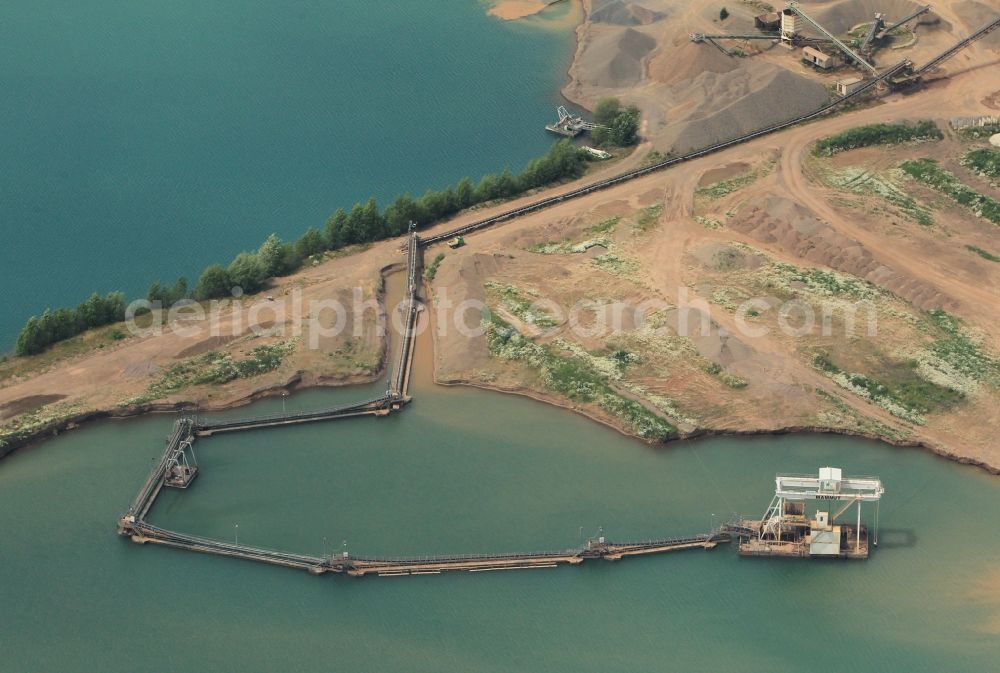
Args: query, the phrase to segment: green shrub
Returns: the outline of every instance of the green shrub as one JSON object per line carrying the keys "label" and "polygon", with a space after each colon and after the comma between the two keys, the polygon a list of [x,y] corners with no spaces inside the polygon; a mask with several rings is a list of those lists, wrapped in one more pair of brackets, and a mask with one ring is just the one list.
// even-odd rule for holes
{"label": "green shrub", "polygon": [[950,197],[958,203],[971,209],[975,214],[986,218],[995,224],[1000,224],[1000,202],[988,196],[979,193],[963,183],[953,174],[941,168],[936,160],[925,158],[905,162],[899,167],[909,176],[921,182]]}
{"label": "green shrub", "polygon": [[591,137],[594,143],[599,146],[614,146],[623,147],[635,144],[638,139],[637,133],[639,127],[640,111],[635,105],[622,108],[619,99],[612,97],[600,99],[594,109],[595,122],[602,125],[591,132]]}
{"label": "green shrub", "polygon": [[960,163],[980,174],[990,177],[1000,177],[1000,151],[990,148],[983,148],[970,151],[961,158]]}
{"label": "green shrub", "polygon": [[663,211],[663,204],[659,203],[641,209],[636,217],[635,222],[634,229],[641,231],[646,231],[658,224],[661,215]]}
{"label": "green shrub", "polygon": [[234,360],[231,354],[213,351],[174,364],[161,374],[160,378],[148,387],[144,394],[128,400],[122,405],[140,404],[155,400],[193,385],[223,384],[238,378],[251,378],[277,369],[287,355],[294,351],[295,341],[289,340],[256,347],[243,360]]}
{"label": "green shrub", "polygon": [[914,125],[903,123],[881,123],[857,127],[818,141],[813,150],[813,154],[830,156],[839,152],[874,145],[899,144],[912,141],[943,140],[943,134],[933,121],[921,121]]}
{"label": "green shrub", "polygon": [[986,250],[974,245],[966,245],[967,249],[983,258],[993,262],[1000,262],[1000,257]]}
{"label": "green shrub", "polygon": [[840,385],[884,408],[895,415],[919,424],[923,423],[922,414],[949,408],[965,398],[964,393],[925,379],[917,371],[916,361],[887,363],[881,380],[861,373],[846,372],[833,362],[825,352],[814,356],[812,365]]}
{"label": "green shrub", "polygon": [[424,273],[425,278],[429,281],[433,281],[436,275],[438,268],[445,257],[445,253],[438,253],[432,262],[427,268]]}

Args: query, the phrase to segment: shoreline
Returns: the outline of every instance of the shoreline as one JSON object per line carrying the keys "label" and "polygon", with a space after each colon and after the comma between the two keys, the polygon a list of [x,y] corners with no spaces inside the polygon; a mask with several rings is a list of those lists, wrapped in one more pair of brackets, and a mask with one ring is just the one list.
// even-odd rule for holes
{"label": "shoreline", "polygon": [[912,448],[924,450],[940,458],[956,463],[981,469],[991,475],[1000,476],[1000,467],[975,459],[960,455],[926,441],[893,440],[869,433],[852,431],[847,429],[818,426],[794,425],[752,429],[700,428],[688,433],[679,432],[677,437],[661,442],[648,442],[615,423],[574,405],[568,404],[556,397],[525,388],[503,388],[462,380],[440,381],[435,378],[434,384],[449,387],[468,387],[496,393],[525,397],[541,403],[565,409],[654,448],[668,448],[677,443],[716,438],[731,437],[779,436],[793,434],[814,434],[835,435],[875,441],[897,448]]}
{"label": "shoreline", "polygon": [[[444,387],[467,387],[498,394],[513,395],[530,399],[539,403],[567,410],[653,448],[672,448],[675,444],[705,439],[817,434],[842,436],[875,441],[897,448],[911,448],[923,450],[948,461],[982,470],[990,475],[1000,476],[1000,467],[982,461],[957,454],[943,447],[921,440],[893,440],[870,433],[820,426],[793,425],[770,428],[737,429],[731,428],[698,428],[691,432],[679,432],[677,437],[661,442],[648,442],[618,424],[565,401],[555,396],[525,388],[504,388],[460,379],[438,380],[435,367],[432,384]],[[95,410],[74,415],[47,425],[0,448],[0,461],[19,450],[43,444],[47,440],[97,421],[119,421],[135,419],[145,415],[176,413],[197,409],[201,411],[216,412],[241,408],[262,400],[302,391],[325,388],[345,388],[370,384],[382,378],[386,370],[385,361],[377,372],[371,376],[325,377],[311,379],[306,372],[296,372],[285,384],[262,387],[245,396],[221,404],[205,406],[186,400],[169,403],[152,403],[118,409]]]}
{"label": "shoreline", "polygon": [[497,0],[487,12],[488,15],[498,18],[504,21],[511,21],[529,17],[539,14],[543,12],[553,5],[558,4],[566,0]]}
{"label": "shoreline", "polygon": [[[662,442],[650,442],[631,432],[622,425],[554,395],[522,387],[507,388],[478,383],[465,379],[440,379],[437,375],[437,357],[438,343],[432,328],[429,335],[431,346],[431,384],[446,387],[468,387],[493,393],[520,396],[537,402],[569,411],[655,449],[667,449],[678,443],[705,439],[817,434],[836,435],[880,442],[892,447],[921,449],[948,461],[982,470],[990,475],[1000,476],[1000,467],[953,452],[942,446],[922,440],[896,440],[869,433],[822,426],[790,425],[771,428],[697,428],[690,432],[679,431],[676,437]],[[304,371],[296,371],[284,383],[267,385],[253,390],[248,394],[219,404],[204,404],[188,400],[180,400],[170,403],[151,403],[111,409],[100,409],[83,412],[52,422],[0,448],[0,461],[20,449],[28,448],[92,422],[129,420],[150,414],[177,413],[194,410],[216,412],[242,408],[255,402],[301,391],[325,388],[346,388],[371,384],[385,376],[389,362],[390,338],[383,338],[378,371],[367,375],[325,376],[314,377]],[[397,262],[380,267],[379,274],[382,281],[378,296],[379,309],[386,315],[386,282],[390,276],[400,271],[401,264]],[[421,282],[425,295],[431,296],[425,280]]]}
{"label": "shoreline", "polygon": [[591,25],[592,0],[579,0],[583,14],[581,22],[574,30],[574,38],[575,44],[572,58],[566,72],[567,81],[560,89],[559,93],[566,100],[578,106],[585,107],[580,99],[573,97],[570,92],[580,87],[580,80],[578,76],[579,65],[583,52],[587,45],[587,39]]}

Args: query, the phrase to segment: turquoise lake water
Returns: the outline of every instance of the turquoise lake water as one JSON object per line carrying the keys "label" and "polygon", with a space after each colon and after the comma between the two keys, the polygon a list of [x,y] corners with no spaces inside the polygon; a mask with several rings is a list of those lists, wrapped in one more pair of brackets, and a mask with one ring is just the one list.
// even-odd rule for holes
{"label": "turquoise lake water", "polygon": [[130,297],[143,296],[152,280],[196,276],[209,262],[228,262],[238,251],[255,248],[271,232],[294,239],[309,226],[321,226],[331,211],[374,195],[384,202],[407,189],[415,194],[508,166],[517,169],[552,143],[542,128],[552,117],[573,49],[572,25],[554,20],[578,9],[567,3],[545,19],[505,23],[486,15],[487,5],[476,0],[422,0],[416,3],[363,0],[268,2],[257,0],[138,2],[123,0],[17,0],[0,4],[0,220],[3,311],[0,315],[0,353],[10,348],[24,319],[49,307],[77,304],[93,291],[125,290]]}

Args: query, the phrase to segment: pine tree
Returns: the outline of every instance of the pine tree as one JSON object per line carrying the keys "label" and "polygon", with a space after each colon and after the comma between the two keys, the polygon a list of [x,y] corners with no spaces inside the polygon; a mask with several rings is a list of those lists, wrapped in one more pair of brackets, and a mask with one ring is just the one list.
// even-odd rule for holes
{"label": "pine tree", "polygon": [[474,193],[475,189],[471,181],[468,177],[463,177],[457,184],[455,188],[455,204],[457,209],[461,210],[474,205],[475,199]]}
{"label": "pine tree", "polygon": [[200,301],[225,297],[230,293],[232,287],[227,270],[220,265],[216,264],[205,269],[200,277],[195,289],[194,294],[195,299]]}
{"label": "pine tree", "polygon": [[295,251],[300,258],[305,258],[320,254],[325,250],[325,241],[317,228],[311,226],[295,244]]}
{"label": "pine tree", "polygon": [[20,332],[16,342],[15,353],[19,356],[24,356],[33,355],[42,352],[45,346],[42,342],[42,337],[40,323],[38,317],[32,316],[27,322]]}
{"label": "pine tree", "polygon": [[328,219],[325,225],[325,243],[328,249],[333,250],[337,250],[348,244],[347,235],[347,215],[341,207]]}
{"label": "pine tree", "polygon": [[259,291],[268,275],[258,256],[252,253],[242,252],[231,263],[227,270],[230,283],[241,288],[245,294],[253,294]]}

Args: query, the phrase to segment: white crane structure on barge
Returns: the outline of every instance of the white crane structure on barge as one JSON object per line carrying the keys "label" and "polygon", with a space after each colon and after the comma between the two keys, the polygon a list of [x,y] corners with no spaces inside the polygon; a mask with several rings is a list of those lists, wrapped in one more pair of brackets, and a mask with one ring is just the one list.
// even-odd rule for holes
{"label": "white crane structure on barge", "polygon": [[[875,503],[875,530],[874,543],[877,547],[878,506],[885,489],[878,477],[866,476],[844,477],[840,468],[824,467],[815,475],[777,474],[775,480],[775,495],[760,521],[744,520],[737,525],[739,535],[745,539],[740,546],[740,554],[750,556],[774,556],[867,558],[869,550],[869,529],[862,522],[862,503]],[[807,501],[828,502],[837,509],[831,512],[829,507],[815,512],[815,518],[808,518],[805,509]],[[856,523],[842,525],[837,522],[852,506],[856,506]]]}

